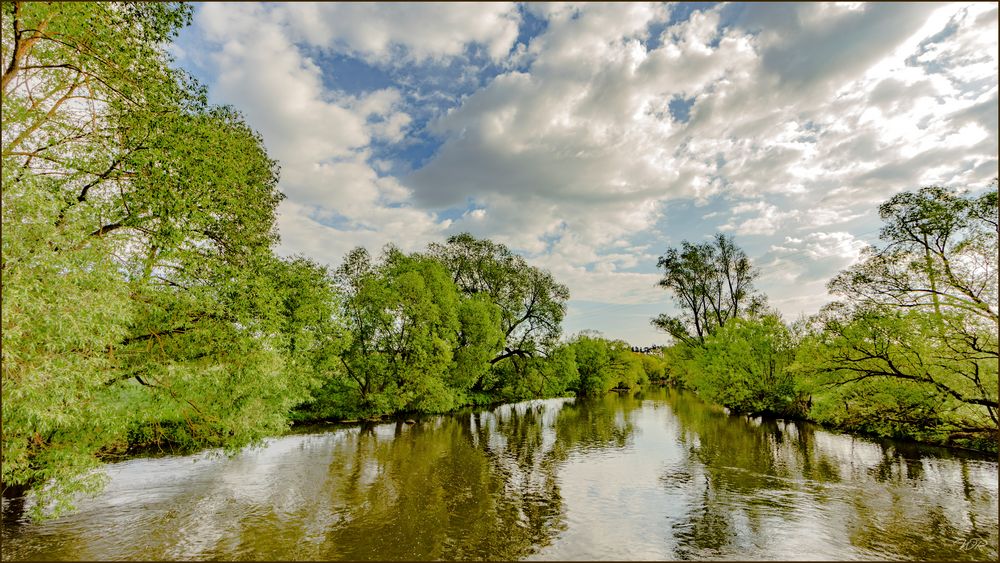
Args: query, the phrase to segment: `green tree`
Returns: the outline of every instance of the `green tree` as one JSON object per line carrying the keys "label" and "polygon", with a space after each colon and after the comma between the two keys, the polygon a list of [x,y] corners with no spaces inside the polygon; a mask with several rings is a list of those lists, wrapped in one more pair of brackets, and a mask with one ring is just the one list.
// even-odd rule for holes
{"label": "green tree", "polygon": [[190,8],[178,4],[54,3],[3,3],[3,73],[2,211],[3,215],[3,482],[5,489],[33,487],[40,496],[39,511],[54,500],[58,510],[75,490],[95,488],[100,479],[86,472],[107,457],[143,445],[222,446],[232,450],[284,428],[290,406],[304,399],[329,350],[337,343],[332,291],[324,270],[304,260],[279,260],[273,256],[278,170],[256,135],[233,109],[207,106],[204,90],[170,65],[163,46],[190,17]]}
{"label": "green tree", "polygon": [[3,284],[3,490],[37,486],[53,478],[64,492],[95,488],[99,480],[79,478],[98,462],[93,454],[124,432],[126,409],[104,399],[107,377],[114,367],[113,345],[126,338],[136,313],[114,244],[89,234],[100,227],[102,209],[91,194],[112,191],[122,176],[117,158],[137,148],[120,142],[116,119],[130,109],[141,112],[169,105],[179,94],[159,47],[190,17],[190,9],[176,4],[149,6],[5,2],[2,6],[3,42],[2,110]]}
{"label": "green tree", "polygon": [[[305,259],[282,260],[266,255],[257,258],[253,268],[221,270],[218,277],[195,289],[175,289],[175,294],[153,294],[144,316],[143,332],[124,340],[114,351],[119,363],[118,379],[123,381],[120,393],[137,411],[129,430],[129,443],[153,445],[165,442],[190,447],[213,445],[234,448],[286,429],[289,410],[309,397],[309,391],[327,370],[327,357],[338,345],[334,294],[325,269]],[[154,392],[136,395],[142,385]]]}
{"label": "green tree", "polygon": [[514,357],[509,360],[494,364],[484,380],[490,392],[481,392],[474,394],[478,403],[513,402],[536,398],[562,396],[571,392],[579,378],[574,348],[569,344],[564,343],[549,347],[547,351],[532,357]]}
{"label": "green tree", "polygon": [[637,354],[642,365],[646,381],[665,381],[668,377],[668,365],[662,353],[643,353]]}
{"label": "green tree", "polygon": [[767,315],[757,319],[735,319],[705,339],[703,345],[692,350],[695,375],[689,383],[704,398],[727,407],[739,413],[754,414],[769,413],[783,415],[804,413],[795,411],[801,404],[793,375],[788,369],[794,358],[795,347],[788,329],[776,315]]}
{"label": "green tree", "polygon": [[843,426],[857,427],[883,434],[966,440],[996,448],[997,403],[997,191],[995,180],[991,189],[977,197],[936,186],[899,194],[878,208],[885,223],[880,235],[884,245],[869,248],[861,262],[833,278],[828,288],[845,300],[828,306],[816,319],[818,329],[804,352],[803,368],[823,392],[817,399],[817,416]]}
{"label": "green tree", "polygon": [[614,388],[628,388],[646,382],[646,375],[638,355],[632,352],[627,343],[619,340],[609,340],[591,332],[583,332],[572,339],[569,344],[574,353],[578,377],[571,387],[578,396],[601,396]]}
{"label": "green tree", "polygon": [[860,263],[837,276],[830,284],[831,291],[849,298],[852,303],[867,305],[885,305],[933,311],[936,315],[949,310],[960,311],[967,321],[960,325],[942,326],[982,352],[996,354],[996,347],[986,348],[975,342],[978,329],[984,328],[996,333],[998,325],[997,298],[997,187],[995,179],[992,188],[978,197],[967,196],[954,190],[933,186],[898,194],[879,207],[879,213],[885,223],[879,235],[885,244],[880,247],[869,247]]}
{"label": "green tree", "polygon": [[[453,281],[464,295],[483,295],[499,308],[502,337],[502,349],[489,361],[495,366],[502,362],[510,363],[514,370],[499,370],[517,376],[524,375],[522,367],[529,365],[525,360],[543,353],[558,340],[569,294],[568,287],[556,282],[549,272],[528,265],[522,257],[516,255],[505,246],[486,239],[478,239],[467,233],[448,237],[445,244],[432,243],[429,248],[430,255],[441,261],[451,274]],[[475,385],[478,390],[487,390],[490,382],[484,377]]]}
{"label": "green tree", "polygon": [[764,297],[755,291],[752,284],[758,273],[752,266],[745,252],[736,246],[732,237],[718,234],[712,243],[694,244],[684,240],[680,248],[670,248],[659,259],[657,266],[664,269],[664,275],[658,284],[671,292],[677,305],[682,311],[680,315],[673,316],[662,314],[651,320],[654,326],[666,332],[679,341],[687,343],[700,342],[726,324],[730,320],[754,314],[764,308]]}
{"label": "green tree", "polygon": [[444,266],[437,260],[416,254],[407,255],[389,246],[379,263],[373,263],[365,248],[358,248],[351,252],[337,271],[338,282],[343,292],[343,316],[347,324],[343,352],[339,354],[340,370],[325,385],[314,406],[318,416],[332,417],[381,415],[402,410],[441,412],[469,402],[468,391],[485,373],[502,340],[500,332],[500,310],[484,296],[462,297]]}
{"label": "green tree", "polygon": [[810,382],[815,399],[812,415],[818,421],[883,436],[908,437],[937,441],[973,439],[975,445],[988,447],[996,428],[997,362],[962,346],[958,339],[942,339],[940,329],[942,316],[949,323],[958,323],[957,315],[886,307],[853,309],[842,304],[834,304],[821,311],[822,331],[804,341],[797,363]]}

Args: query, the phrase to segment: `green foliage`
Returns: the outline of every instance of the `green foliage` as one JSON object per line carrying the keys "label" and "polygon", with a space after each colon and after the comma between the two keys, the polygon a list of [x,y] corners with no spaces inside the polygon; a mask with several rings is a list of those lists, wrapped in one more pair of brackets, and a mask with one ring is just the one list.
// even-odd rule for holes
{"label": "green foliage", "polygon": [[974,352],[958,340],[941,340],[940,317],[932,312],[887,308],[852,310],[831,305],[822,312],[822,331],[804,341],[797,362],[804,378],[810,382],[814,398],[813,416],[821,422],[883,436],[912,437],[932,441],[947,441],[950,436],[960,437],[994,430],[995,421],[991,417],[991,406],[996,402],[997,363]]}
{"label": "green foliage", "polygon": [[[432,243],[428,253],[445,265],[462,295],[483,295],[498,308],[500,315],[500,328],[503,336],[502,347],[491,361],[494,366],[502,362],[513,362],[515,358],[524,359],[542,353],[554,345],[559,337],[569,292],[567,287],[556,282],[549,272],[529,265],[504,245],[488,240],[477,239],[468,233],[448,237],[445,244]],[[481,381],[477,389],[487,390]]]}
{"label": "green foliage", "polygon": [[499,308],[484,295],[477,294],[461,299],[458,310],[459,327],[458,341],[454,356],[454,365],[450,374],[451,385],[457,389],[468,390],[487,376],[490,366],[490,362],[501,348],[504,337],[501,326],[501,314]]}
{"label": "green foliage", "polygon": [[705,398],[723,405],[737,412],[754,413],[802,414],[793,376],[787,371],[795,350],[788,330],[775,314],[765,314],[765,297],[755,291],[752,284],[758,274],[743,251],[736,246],[732,238],[719,234],[712,243],[694,244],[684,241],[680,248],[670,248],[657,264],[665,270],[660,285],[671,291],[682,312],[679,316],[659,315],[652,323],[674,337],[676,343],[663,352],[667,368],[661,371],[672,383],[692,388]]}
{"label": "green foliage", "polygon": [[991,189],[977,197],[934,186],[899,194],[878,208],[885,223],[880,235],[885,245],[868,248],[863,260],[831,280],[829,290],[845,299],[825,307],[814,320],[812,334],[804,340],[797,366],[801,378],[814,388],[814,417],[843,428],[888,436],[903,436],[996,449],[997,421],[997,371],[998,354],[997,279],[997,193],[995,180]]}
{"label": "green foliage", "polygon": [[670,248],[659,259],[657,266],[664,269],[664,275],[658,284],[670,291],[681,311],[679,316],[660,315],[652,320],[653,325],[669,334],[678,341],[686,343],[700,342],[730,321],[760,312],[764,307],[764,297],[755,291],[752,284],[758,273],[752,266],[745,252],[735,245],[732,237],[718,234],[712,243],[694,244],[687,241],[682,242],[681,248]]}
{"label": "green foliage", "polygon": [[618,341],[612,348],[623,364],[622,372],[615,387],[619,389],[629,389],[635,386],[642,385],[648,383],[649,379],[643,359],[642,354],[635,353],[628,348],[627,344],[622,341]]}
{"label": "green foliage", "polygon": [[674,386],[684,388],[691,388],[694,380],[697,376],[697,368],[693,361],[693,359],[696,347],[685,343],[675,343],[663,349],[663,360],[665,364],[665,372],[667,377],[668,383]]}
{"label": "green foliage", "polygon": [[443,412],[465,404],[483,404],[565,394],[577,377],[573,350],[556,342],[568,292],[546,272],[529,266],[503,245],[459,234],[444,244],[431,244],[429,254],[405,254],[390,246],[376,264],[362,247],[351,252],[337,271],[337,281],[343,295],[340,314],[346,324],[342,351],[333,355],[338,366],[329,370],[311,400],[299,410],[298,418],[354,418],[386,415],[398,412]]}
{"label": "green foliage", "polygon": [[584,396],[599,396],[607,393],[614,385],[617,374],[611,364],[611,354],[606,341],[602,339],[585,335],[580,335],[572,343],[579,376],[574,388],[577,395]]}
{"label": "green foliage", "polygon": [[793,414],[798,394],[793,376],[787,369],[794,356],[794,347],[788,330],[777,316],[768,315],[757,319],[732,321],[704,340],[703,346],[692,349],[692,360],[698,376],[692,379],[691,385],[702,397],[727,407],[736,412],[752,414],[769,413],[782,415]]}
{"label": "green foliage", "polygon": [[166,442],[186,447],[213,445],[235,448],[284,430],[289,409],[309,397],[309,391],[323,370],[329,354],[337,345],[333,295],[324,269],[304,259],[282,260],[263,255],[252,268],[226,271],[202,292],[177,291],[178,295],[151,295],[142,334],[126,340],[116,352],[122,364],[122,375],[159,392],[144,395],[142,417],[133,423],[133,444]]}
{"label": "green foliage", "polygon": [[669,375],[669,370],[667,361],[662,353],[655,354],[635,353],[640,360],[645,377],[645,382],[654,381],[663,381],[668,379]]}
{"label": "green foliage", "polygon": [[998,325],[997,300],[997,239],[997,188],[995,180],[992,189],[976,198],[935,186],[896,195],[878,209],[886,224],[880,234],[884,246],[868,248],[863,261],[836,276],[829,284],[831,292],[845,297],[850,304],[868,306],[883,305],[931,310],[936,314],[953,310],[961,313],[966,325],[950,327],[962,338],[967,338],[972,331],[983,329],[995,333]]}
{"label": "green foliage", "polygon": [[336,297],[325,270],[303,259],[282,260],[273,256],[275,209],[282,197],[277,190],[277,167],[264,150],[261,140],[234,110],[207,106],[204,89],[170,67],[163,46],[190,17],[190,8],[179,4],[31,3],[3,4],[3,42],[2,261],[3,279],[3,486],[30,486],[39,494],[38,513],[66,508],[73,492],[99,486],[99,475],[87,472],[105,458],[144,446],[194,447],[221,446],[231,451],[286,428],[289,409],[306,398],[340,345],[334,312]]}
{"label": "green foliage", "polygon": [[342,313],[346,323],[344,348],[338,355],[339,367],[332,371],[308,408],[314,417],[349,418],[390,414],[398,411],[443,412],[468,402],[470,388],[483,377],[502,342],[499,310],[488,298],[477,295],[462,297],[444,266],[437,260],[416,254],[409,256],[389,246],[379,263],[374,264],[363,247],[352,251],[337,271],[337,280],[343,292]]}
{"label": "green foliage", "polygon": [[577,376],[570,387],[578,396],[601,396],[614,388],[625,389],[648,382],[648,378],[639,354],[633,353],[626,342],[614,341],[603,338],[594,333],[585,332],[578,335],[566,345],[574,352]]}
{"label": "green foliage", "polygon": [[[885,225],[880,234],[884,244],[868,248],[859,263],[835,276],[828,288],[845,300],[825,306],[818,315],[787,328],[774,316],[749,313],[742,320],[717,304],[735,301],[726,297],[728,281],[717,258],[721,246],[684,244],[681,249],[671,249],[659,262],[666,272],[661,284],[671,290],[685,312],[681,317],[661,317],[653,323],[670,332],[679,341],[663,351],[670,382],[697,390],[701,396],[740,412],[803,416],[843,429],[884,436],[901,437],[996,450],[997,444],[998,377],[997,255],[998,249],[997,180],[978,197],[936,186],[896,195],[878,209]],[[753,272],[747,264],[729,271]]]}

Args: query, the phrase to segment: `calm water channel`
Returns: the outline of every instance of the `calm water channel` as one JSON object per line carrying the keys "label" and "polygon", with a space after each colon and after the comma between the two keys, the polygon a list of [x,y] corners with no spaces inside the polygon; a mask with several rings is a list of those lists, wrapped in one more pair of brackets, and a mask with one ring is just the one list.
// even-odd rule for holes
{"label": "calm water channel", "polygon": [[998,538],[998,470],[995,458],[899,443],[877,442],[830,433],[809,425],[732,416],[674,389],[649,389],[598,400],[553,399],[424,419],[412,426],[394,423],[362,427],[316,427],[285,436],[231,458],[211,454],[137,459],[109,466],[110,483],[101,495],[81,501],[77,513],[39,524],[4,520],[2,559],[278,559],[282,560],[391,559],[781,559],[996,559]]}

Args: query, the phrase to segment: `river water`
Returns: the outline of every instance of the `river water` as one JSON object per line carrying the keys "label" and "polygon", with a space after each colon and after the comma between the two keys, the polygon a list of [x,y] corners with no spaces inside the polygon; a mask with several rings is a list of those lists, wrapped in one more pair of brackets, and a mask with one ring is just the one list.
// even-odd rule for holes
{"label": "river water", "polygon": [[998,469],[996,458],[903,443],[875,441],[828,432],[809,424],[731,416],[688,393],[668,388],[641,390],[594,400],[551,399],[425,418],[412,425],[397,423],[344,427],[331,425],[301,429],[229,458],[216,453],[135,459],[108,466],[109,484],[100,495],[80,500],[76,513],[38,524],[4,517],[2,559],[166,560],[179,559],[377,560],[458,559],[612,560],[767,559],[789,560],[904,559],[996,560],[998,552]]}

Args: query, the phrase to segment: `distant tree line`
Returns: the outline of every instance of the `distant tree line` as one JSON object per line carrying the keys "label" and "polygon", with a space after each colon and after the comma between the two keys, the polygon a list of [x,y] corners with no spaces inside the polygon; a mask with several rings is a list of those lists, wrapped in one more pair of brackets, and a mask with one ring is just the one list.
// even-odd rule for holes
{"label": "distant tree line", "polygon": [[685,242],[679,249],[669,249],[658,264],[665,272],[660,284],[671,292],[682,314],[675,316],[660,315],[651,322],[674,337],[675,344],[664,350],[671,380],[739,413],[803,417],[842,429],[882,436],[909,438],[996,451],[998,423],[997,180],[989,190],[976,197],[935,185],[896,195],[878,208],[884,223],[880,233],[881,244],[867,248],[859,262],[833,278],[827,288],[841,299],[823,307],[818,314],[787,326],[751,284],[758,274],[730,237],[718,235],[713,242],[697,245]]}

